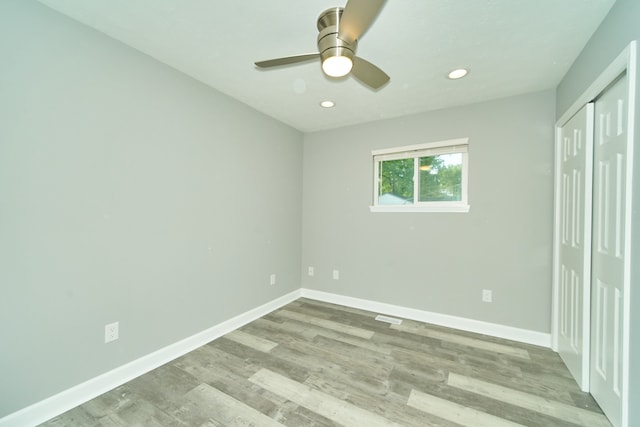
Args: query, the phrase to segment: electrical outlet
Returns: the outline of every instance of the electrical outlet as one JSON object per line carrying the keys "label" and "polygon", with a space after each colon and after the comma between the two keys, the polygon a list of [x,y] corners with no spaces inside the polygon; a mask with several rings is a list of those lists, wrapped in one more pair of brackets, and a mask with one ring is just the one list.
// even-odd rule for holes
{"label": "electrical outlet", "polygon": [[276,274],[271,274],[270,279],[270,285],[275,285],[276,283]]}
{"label": "electrical outlet", "polygon": [[333,270],[333,280],[339,280],[339,271],[337,270]]}
{"label": "electrical outlet", "polygon": [[108,343],[117,340],[119,337],[119,322],[115,322],[110,324],[105,325],[105,343]]}
{"label": "electrical outlet", "polygon": [[490,290],[486,290],[486,289],[482,291],[482,301],[485,302],[492,302],[492,291]]}
{"label": "electrical outlet", "polygon": [[314,268],[313,266],[309,266],[308,269],[308,276],[314,276]]}

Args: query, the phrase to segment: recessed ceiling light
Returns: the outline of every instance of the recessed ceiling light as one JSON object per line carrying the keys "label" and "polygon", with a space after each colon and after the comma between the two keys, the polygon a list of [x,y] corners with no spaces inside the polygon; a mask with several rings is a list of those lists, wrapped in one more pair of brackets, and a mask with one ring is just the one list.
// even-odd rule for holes
{"label": "recessed ceiling light", "polygon": [[468,70],[463,68],[459,68],[459,69],[452,70],[448,75],[449,80],[450,79],[459,79],[466,76],[467,75],[469,71]]}
{"label": "recessed ceiling light", "polygon": [[326,108],[331,108],[335,106],[335,104],[333,101],[327,100],[326,101],[322,101],[320,104],[321,107]]}

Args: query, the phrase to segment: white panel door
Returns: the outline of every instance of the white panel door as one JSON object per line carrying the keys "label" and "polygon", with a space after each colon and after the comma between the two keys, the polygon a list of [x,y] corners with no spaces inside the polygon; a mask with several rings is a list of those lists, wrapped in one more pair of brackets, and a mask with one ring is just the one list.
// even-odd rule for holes
{"label": "white panel door", "polygon": [[592,311],[591,338],[591,393],[615,427],[621,425],[622,415],[623,361],[623,319],[625,273],[629,258],[627,240],[627,175],[628,97],[626,75],[619,79],[595,101],[595,116],[593,198],[592,261],[591,297]]}
{"label": "white panel door", "polygon": [[559,267],[558,274],[559,294],[558,305],[559,311],[558,352],[583,391],[589,391],[589,342],[590,302],[591,212],[591,199],[594,104],[589,102],[561,128],[560,143],[560,202],[556,209],[560,209],[559,240]]}

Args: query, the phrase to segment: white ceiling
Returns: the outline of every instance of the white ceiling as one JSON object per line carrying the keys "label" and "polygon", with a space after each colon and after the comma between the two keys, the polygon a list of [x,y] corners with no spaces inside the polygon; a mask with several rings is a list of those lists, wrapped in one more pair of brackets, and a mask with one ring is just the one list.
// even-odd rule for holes
{"label": "white ceiling", "polygon": [[[212,87],[304,132],[309,132],[449,107],[553,88],[557,85],[615,1],[609,0],[388,0],[372,27],[359,41],[358,55],[374,63],[391,76],[391,82],[377,91],[372,91],[351,77],[333,81],[322,74],[319,61],[261,71],[254,66],[255,61],[316,51],[316,18],[326,8],[346,5],[346,0],[253,0],[231,1],[199,0],[39,0],[45,4],[173,67]],[[447,80],[446,73],[457,66],[471,69],[467,78],[456,81]],[[333,109],[321,109],[318,103],[327,98],[337,103]]]}

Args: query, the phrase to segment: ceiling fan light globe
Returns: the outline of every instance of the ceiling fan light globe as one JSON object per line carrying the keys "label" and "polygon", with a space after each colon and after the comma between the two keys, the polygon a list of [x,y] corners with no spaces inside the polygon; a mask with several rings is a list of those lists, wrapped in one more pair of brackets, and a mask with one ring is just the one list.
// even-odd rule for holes
{"label": "ceiling fan light globe", "polygon": [[347,75],[351,71],[353,64],[352,60],[346,56],[330,56],[325,59],[322,63],[322,68],[325,73],[326,74],[331,77],[341,77]]}

